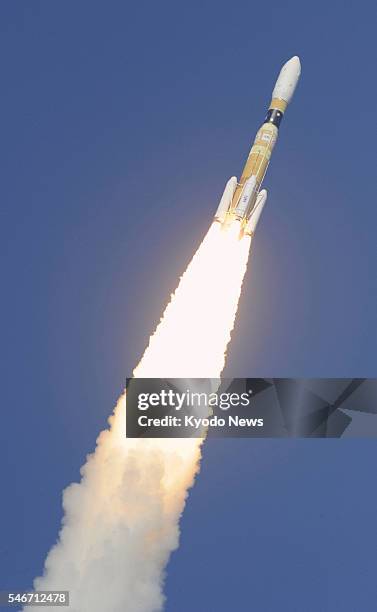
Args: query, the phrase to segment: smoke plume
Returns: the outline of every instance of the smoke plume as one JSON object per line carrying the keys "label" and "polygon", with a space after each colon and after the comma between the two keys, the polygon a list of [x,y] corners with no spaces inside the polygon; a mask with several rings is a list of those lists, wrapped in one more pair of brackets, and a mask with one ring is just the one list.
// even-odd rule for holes
{"label": "smoke plume", "polygon": [[[95,451],[81,469],[81,482],[70,484],[63,493],[63,521],[57,542],[47,555],[43,576],[35,579],[34,588],[41,590],[68,590],[70,594],[70,610],[77,612],[159,612],[164,604],[163,588],[165,567],[172,551],[179,545],[179,519],[183,510],[188,490],[193,483],[199,464],[201,439],[127,439],[125,435],[126,394],[122,395],[109,422],[111,427],[99,435]],[[243,279],[246,269],[250,245],[248,236],[238,241],[238,224],[224,231],[214,222],[183,276],[162,317],[134,374],[139,377],[213,377],[219,377],[224,367],[227,347],[234,324]]]}

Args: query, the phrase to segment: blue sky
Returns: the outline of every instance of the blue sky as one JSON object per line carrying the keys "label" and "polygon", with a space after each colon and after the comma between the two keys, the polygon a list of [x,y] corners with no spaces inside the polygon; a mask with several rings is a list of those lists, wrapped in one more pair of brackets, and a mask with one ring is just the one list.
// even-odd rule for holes
{"label": "blue sky", "polygon": [[[139,357],[167,299],[207,229],[228,176],[240,173],[251,140],[264,115],[274,81],[282,63],[297,53],[302,59],[302,79],[287,114],[266,180],[270,196],[257,233],[226,368],[228,376],[376,376],[377,325],[375,158],[373,101],[377,94],[370,63],[375,52],[374,3],[318,2],[158,2],[5,2],[0,6],[1,224],[2,427],[0,432],[1,500],[0,573],[3,586],[29,587],[56,536],[61,517],[61,490],[79,476],[79,470]],[[166,589],[169,612],[198,610],[275,612],[354,612],[374,610],[377,593],[373,578],[377,546],[375,523],[377,500],[373,478],[377,452],[374,441],[294,441],[213,440],[205,446],[202,471],[191,493],[182,523],[182,544],[170,562]]]}

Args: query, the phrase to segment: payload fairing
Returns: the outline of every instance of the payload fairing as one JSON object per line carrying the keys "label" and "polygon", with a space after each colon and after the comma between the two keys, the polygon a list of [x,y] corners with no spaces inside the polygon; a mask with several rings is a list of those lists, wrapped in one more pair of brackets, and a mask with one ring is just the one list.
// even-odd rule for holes
{"label": "payload fairing", "polygon": [[272,94],[272,99],[264,122],[258,131],[239,181],[234,176],[229,180],[226,186],[218,208],[215,215],[215,220],[226,226],[235,220],[240,222],[240,237],[247,235],[253,236],[259,219],[267,198],[267,190],[260,190],[277,138],[278,131],[282,118],[295,90],[301,71],[300,59],[296,56],[285,63],[280,72]]}

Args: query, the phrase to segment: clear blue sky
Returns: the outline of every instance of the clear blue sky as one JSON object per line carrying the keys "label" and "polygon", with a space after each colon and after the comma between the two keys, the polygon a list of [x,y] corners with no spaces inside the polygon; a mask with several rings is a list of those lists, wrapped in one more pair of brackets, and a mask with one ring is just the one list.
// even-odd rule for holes
{"label": "clear blue sky", "polygon": [[[302,78],[281,129],[281,135],[266,181],[270,197],[258,230],[227,366],[228,376],[376,376],[377,310],[374,102],[375,3],[371,1],[199,2],[2,1],[0,9],[1,217],[0,231],[1,269],[2,418],[0,435],[1,497],[0,573],[2,586],[29,587],[56,536],[61,517],[61,490],[80,476],[78,472],[140,355],[168,297],[209,224],[227,178],[240,171],[251,140],[264,115],[274,81],[282,63],[297,53],[302,59]],[[376,609],[377,501],[375,478],[376,441],[295,441],[213,440],[205,446],[202,470],[185,510],[181,547],[172,557],[167,578],[168,612],[240,611],[271,612],[371,612]]]}

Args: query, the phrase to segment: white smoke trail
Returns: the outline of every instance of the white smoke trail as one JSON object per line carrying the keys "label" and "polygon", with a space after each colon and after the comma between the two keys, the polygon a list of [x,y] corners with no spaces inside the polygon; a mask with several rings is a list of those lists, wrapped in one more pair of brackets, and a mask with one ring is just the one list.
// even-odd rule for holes
{"label": "white smoke trail", "polygon": [[[164,572],[170,553],[178,546],[179,518],[183,510],[188,489],[192,485],[200,457],[200,440],[196,439],[126,439],[125,434],[126,394],[120,399],[110,420],[110,429],[100,433],[95,451],[81,469],[82,481],[69,486],[63,493],[64,518],[58,541],[46,558],[44,575],[34,581],[35,590],[70,590],[70,610],[77,612],[158,612],[164,604],[163,590]],[[238,224],[223,232],[218,224],[213,224],[182,278],[134,374],[139,377],[214,377],[219,377],[224,366],[226,349],[233,328],[250,246],[250,238],[238,239]]]}

